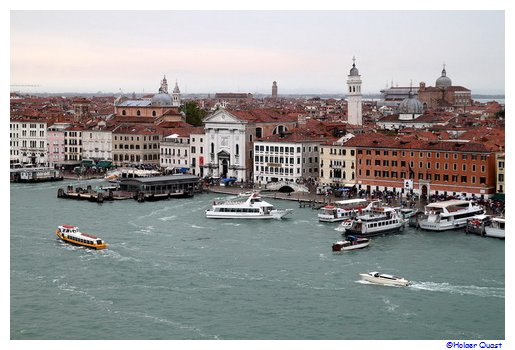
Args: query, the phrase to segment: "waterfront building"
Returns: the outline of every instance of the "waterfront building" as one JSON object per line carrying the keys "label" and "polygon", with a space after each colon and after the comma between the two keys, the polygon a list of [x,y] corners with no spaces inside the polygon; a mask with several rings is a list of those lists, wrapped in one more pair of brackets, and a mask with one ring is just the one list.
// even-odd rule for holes
{"label": "waterfront building", "polygon": [[437,194],[470,196],[474,195],[484,198],[490,198],[495,192],[496,181],[495,164],[495,151],[484,143],[459,140],[424,141],[413,137],[403,138],[382,135],[377,133],[357,135],[346,143],[346,147],[356,147],[357,180],[358,188],[366,190],[370,192],[376,190],[382,191],[387,190],[403,193],[411,192],[423,195]]}
{"label": "waterfront building", "polygon": [[160,145],[160,166],[169,172],[176,173],[190,173],[195,175],[199,173],[198,170],[197,148],[196,150],[197,145],[192,145],[192,135],[202,135],[203,130],[202,126],[197,128],[182,128],[168,129],[169,135],[164,137]]}
{"label": "waterfront building", "polygon": [[356,157],[356,147],[346,147],[346,143],[355,136],[351,133],[347,133],[336,141],[327,143],[320,145],[320,173],[319,184],[328,185],[339,187],[353,187],[356,183],[356,171],[355,167]]}
{"label": "waterfront building", "polygon": [[348,91],[347,95],[348,117],[348,124],[361,125],[363,124],[362,117],[362,104],[361,83],[362,85],[361,77],[357,68],[355,64],[355,59],[353,56],[353,64],[347,79]]}
{"label": "waterfront building", "polygon": [[203,167],[205,160],[204,148],[205,146],[205,137],[206,139],[205,131],[203,127],[195,128],[190,135],[190,158],[191,156],[190,165],[190,173],[201,177],[205,176],[204,172],[205,168]]}
{"label": "waterfront building", "polygon": [[506,152],[502,151],[501,152],[497,152],[495,155],[496,159],[496,170],[497,178],[496,176],[497,181],[496,186],[496,193],[500,193],[504,194],[506,190],[505,187],[505,153]]}
{"label": "waterfront building", "polygon": [[113,164],[117,166],[122,166],[146,164],[159,165],[160,159],[160,153],[159,146],[162,136],[157,127],[152,124],[129,124],[124,123],[116,126],[112,132],[112,139],[113,146],[112,150],[113,156]]}
{"label": "waterfront building", "polygon": [[20,165],[20,145],[19,138],[21,123],[16,120],[12,119],[10,121],[10,163],[11,167],[15,165]]}
{"label": "waterfront building", "polygon": [[64,129],[64,148],[65,148],[63,164],[69,167],[75,166],[81,164],[82,160],[82,137],[83,125],[72,125]]}
{"label": "waterfront building", "polygon": [[48,157],[50,166],[60,165],[64,164],[65,156],[65,143],[64,130],[71,125],[68,123],[54,123],[49,126],[47,131],[48,143]]}
{"label": "waterfront building", "polygon": [[112,132],[116,126],[114,125],[109,125],[109,127],[105,121],[100,121],[86,126],[82,133],[83,159],[93,160],[96,162],[102,160],[113,161],[112,146]]}
{"label": "waterfront building", "polygon": [[10,121],[10,149],[11,153],[10,158],[11,164],[19,163],[23,165],[42,166],[48,165],[47,129],[47,119],[17,118],[12,118]]}
{"label": "waterfront building", "polygon": [[235,177],[239,180],[247,181],[254,178],[253,173],[253,142],[271,135],[283,133],[295,127],[297,123],[297,118],[274,110],[260,109],[241,111],[231,111],[223,109],[219,109],[204,119],[205,131],[204,154],[204,162],[201,166],[205,170],[203,174],[218,177]]}
{"label": "waterfront building", "polygon": [[276,134],[254,142],[254,182],[260,184],[270,182],[284,181],[287,182],[300,181],[306,179],[318,179],[319,173],[319,152],[320,144],[327,139],[326,133],[320,132],[315,133],[311,130],[301,129],[294,129],[291,133]]}

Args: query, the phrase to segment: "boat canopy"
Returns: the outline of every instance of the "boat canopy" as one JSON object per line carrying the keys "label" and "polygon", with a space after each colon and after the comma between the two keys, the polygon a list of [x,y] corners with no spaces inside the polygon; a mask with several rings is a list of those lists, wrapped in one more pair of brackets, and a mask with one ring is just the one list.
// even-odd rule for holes
{"label": "boat canopy", "polygon": [[437,202],[429,204],[425,207],[430,208],[446,208],[450,206],[452,206],[468,204],[470,203],[469,201],[461,200],[449,200],[447,201]]}

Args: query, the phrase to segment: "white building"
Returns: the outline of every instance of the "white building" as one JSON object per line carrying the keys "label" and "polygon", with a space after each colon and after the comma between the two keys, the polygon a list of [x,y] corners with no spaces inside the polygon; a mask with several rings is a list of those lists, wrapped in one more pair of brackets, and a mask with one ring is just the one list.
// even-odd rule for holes
{"label": "white building", "polygon": [[113,161],[112,146],[112,131],[115,127],[107,127],[106,122],[104,121],[100,121],[94,126],[82,131],[82,158],[85,159],[98,161],[101,160],[106,160]]}
{"label": "white building", "polygon": [[248,181],[247,172],[246,159],[245,155],[247,151],[246,129],[247,121],[238,118],[224,109],[220,109],[204,119],[205,129],[204,151],[205,157],[203,166],[205,175],[217,177],[234,177],[239,180]]}
{"label": "white building", "polygon": [[11,161],[18,162],[26,165],[30,164],[39,166],[44,165],[48,165],[47,130],[47,122],[42,120],[19,119],[15,120],[11,120]]}
{"label": "white building", "polygon": [[15,120],[11,120],[10,123],[10,163],[11,165],[20,163],[20,145],[19,138],[21,123]]}
{"label": "white building", "polygon": [[348,112],[348,123],[355,125],[362,125],[362,104],[361,83],[362,85],[361,77],[358,70],[355,65],[355,59],[353,56],[353,64],[349,74],[347,82],[348,88],[347,98]]}
{"label": "white building", "polygon": [[175,173],[188,172],[190,167],[190,159],[189,157],[190,153],[189,136],[182,136],[175,133],[168,136],[166,136],[160,144],[160,166],[168,171]]}
{"label": "white building", "polygon": [[348,133],[335,142],[321,145],[320,150],[320,183],[327,185],[342,186],[354,186],[356,183],[356,147],[348,147],[344,144],[355,136],[352,134]]}

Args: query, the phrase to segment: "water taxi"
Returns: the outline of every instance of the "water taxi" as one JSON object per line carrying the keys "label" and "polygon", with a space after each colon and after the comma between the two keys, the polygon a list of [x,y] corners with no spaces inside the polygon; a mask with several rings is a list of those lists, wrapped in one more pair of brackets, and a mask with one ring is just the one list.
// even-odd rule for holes
{"label": "water taxi", "polygon": [[401,277],[396,276],[387,274],[381,274],[375,271],[373,272],[364,273],[360,274],[362,280],[372,283],[377,284],[389,285],[404,286],[408,286],[411,282]]}
{"label": "water taxi", "polygon": [[87,233],[81,233],[78,227],[74,226],[66,225],[60,225],[55,232],[58,237],[65,242],[86,247],[100,250],[107,248],[108,244],[104,241],[98,237],[91,235]]}
{"label": "water taxi", "polygon": [[234,200],[219,202],[221,203],[214,202],[211,209],[206,210],[205,214],[207,218],[230,219],[281,219],[291,213],[294,209],[277,209],[271,204],[262,200],[258,193],[255,192],[250,194],[246,200]]}
{"label": "water taxi", "polygon": [[447,201],[437,202],[426,205],[424,217],[420,219],[418,223],[420,227],[425,230],[440,231],[461,228],[465,227],[468,219],[476,215],[484,214],[484,208],[478,205],[474,205],[472,201],[460,200],[449,200]]}
{"label": "water taxi", "polygon": [[366,238],[360,238],[353,236],[348,236],[346,240],[333,243],[332,247],[332,251],[335,252],[341,252],[343,251],[359,249],[367,247],[370,243],[370,239]]}

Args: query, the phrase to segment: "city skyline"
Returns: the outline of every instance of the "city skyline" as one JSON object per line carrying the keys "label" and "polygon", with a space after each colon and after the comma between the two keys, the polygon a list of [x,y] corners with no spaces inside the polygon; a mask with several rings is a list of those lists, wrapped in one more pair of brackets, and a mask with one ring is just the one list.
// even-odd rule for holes
{"label": "city skyline", "polygon": [[[164,74],[172,87],[177,81],[182,93],[242,92],[271,94],[272,82],[277,81],[279,94],[313,93],[345,94],[347,77],[354,57],[363,81],[363,94],[376,94],[386,86],[417,86],[422,81],[433,87],[445,62],[447,73],[453,83],[471,89],[474,94],[503,94],[505,90],[505,32],[504,11],[339,11],[11,11],[10,82],[12,90],[55,93],[64,92],[155,93]],[[13,85],[39,85],[35,87],[17,88]],[[447,23],[436,27],[434,23]]]}

